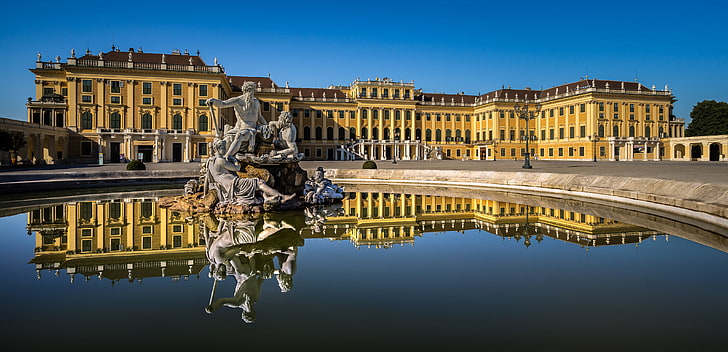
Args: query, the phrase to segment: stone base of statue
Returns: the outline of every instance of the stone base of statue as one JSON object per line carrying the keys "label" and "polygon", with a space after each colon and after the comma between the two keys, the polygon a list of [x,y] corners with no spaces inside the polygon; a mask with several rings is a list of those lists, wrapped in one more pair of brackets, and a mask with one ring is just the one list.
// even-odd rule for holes
{"label": "stone base of statue", "polygon": [[181,196],[168,197],[164,197],[159,200],[158,204],[160,208],[165,208],[174,211],[189,213],[208,213],[213,211],[218,202],[217,193],[215,190],[210,190],[207,194],[203,194],[201,191]]}
{"label": "stone base of statue", "polygon": [[251,178],[256,177],[261,179],[267,183],[271,187],[284,194],[290,194],[303,195],[305,184],[308,177],[307,172],[300,167],[298,161],[291,160],[290,162],[284,163],[258,164],[246,163],[242,163],[240,171],[236,172],[238,176],[244,178]]}

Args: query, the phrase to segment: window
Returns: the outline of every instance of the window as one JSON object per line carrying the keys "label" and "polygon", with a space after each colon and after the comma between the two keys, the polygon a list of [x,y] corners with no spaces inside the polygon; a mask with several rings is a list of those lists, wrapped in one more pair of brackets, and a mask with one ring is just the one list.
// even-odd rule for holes
{"label": "window", "polygon": [[[110,229],[110,234],[113,236],[117,236],[121,235],[121,228],[117,227],[116,227]],[[118,203],[111,203],[114,204],[120,204]]]}
{"label": "window", "polygon": [[206,85],[199,85],[199,96],[207,96],[208,94],[208,86]]}
{"label": "window", "polygon": [[92,80],[82,80],[82,92],[87,93],[89,93],[93,91],[92,88]]}
{"label": "window", "polygon": [[563,148],[558,148],[558,156],[563,156]]}
{"label": "window", "polygon": [[555,138],[555,131],[552,127],[550,130],[549,128],[549,139],[552,140]]}
{"label": "window", "polygon": [[371,91],[371,96],[372,98],[376,98],[378,96],[377,91],[377,89],[376,88],[372,88]]}
{"label": "window", "polygon": [[436,121],[441,121],[441,115],[440,113],[436,113]]}
{"label": "window", "polygon": [[262,107],[264,112],[265,111],[270,111],[270,103],[268,102],[263,102]]}
{"label": "window", "polygon": [[82,103],[92,103],[93,101],[93,96],[89,95],[82,95]]}
{"label": "window", "polygon": [[575,106],[571,105],[569,107],[569,114],[574,114],[574,107]]}
{"label": "window", "polygon": [[645,113],[649,114],[651,112],[651,108],[649,104],[648,104],[646,105],[645,106]]}
{"label": "window", "polygon": [[88,111],[85,112],[81,114],[81,128],[84,129],[91,129],[93,124],[92,118],[92,114]]}
{"label": "window", "polygon": [[[108,206],[109,212],[109,217],[112,219],[117,219],[121,217],[121,203],[117,202],[111,202],[113,203],[109,203],[109,208]],[[112,236],[114,233],[114,228],[112,228]]]}
{"label": "window", "polygon": [[121,118],[119,113],[117,112],[113,112],[110,116],[110,122],[109,127],[113,129],[120,129],[121,127]]}
{"label": "window", "polygon": [[206,103],[207,99],[198,99],[198,106],[206,106]]}
{"label": "window", "polygon": [[613,111],[615,112],[619,112],[619,107],[618,103],[613,103]]}
{"label": "window", "polygon": [[410,90],[405,90],[404,97],[404,98],[408,99],[410,96]]}
{"label": "window", "polygon": [[178,113],[174,115],[173,116],[172,123],[173,129],[180,130],[182,129],[182,116]]}
{"label": "window", "polygon": [[[79,205],[79,217],[84,220],[88,220],[92,219],[93,215],[93,203],[89,202],[81,202]],[[91,230],[89,229],[84,229],[84,231],[88,231],[88,232],[89,237],[91,234]],[[87,234],[83,233],[84,236],[88,235]]]}
{"label": "window", "polygon": [[304,112],[304,117],[306,118],[310,118],[310,109],[305,109]]}
{"label": "window", "polygon": [[201,131],[208,131],[208,118],[207,116],[203,114],[204,115],[200,115],[198,119],[198,130]]}
{"label": "window", "polygon": [[350,115],[350,119],[355,119],[356,117],[356,112],[354,111],[350,111],[349,114]]}
{"label": "window", "polygon": [[603,102],[599,102],[599,111],[604,111],[604,104]]}
{"label": "window", "polygon": [[178,247],[182,247],[182,236],[173,236],[173,247],[178,248]]}
{"label": "window", "polygon": [[83,156],[91,156],[92,150],[92,142],[88,141],[82,141],[80,147],[81,145],[80,155]]}
{"label": "window", "polygon": [[569,147],[568,150],[568,155],[571,157],[575,156],[574,155],[574,149],[573,147]]}
{"label": "window", "polygon": [[580,137],[585,137],[586,135],[586,126],[580,126]]}
{"label": "window", "polygon": [[[140,202],[141,216],[144,218],[150,218],[153,214],[153,209],[152,202],[146,201],[141,203]],[[148,228],[150,228],[150,232],[143,232],[146,233],[151,233],[151,227]]]}
{"label": "window", "polygon": [[322,118],[322,110],[315,110],[316,116],[316,118]]}
{"label": "window", "polygon": [[113,251],[119,251],[121,247],[120,239],[118,238],[112,238],[110,241],[110,250]]}
{"label": "window", "polygon": [[634,112],[634,104],[629,104],[629,110],[630,112]]}
{"label": "window", "polygon": [[142,85],[142,94],[148,95],[152,94],[152,83],[150,82],[143,82]]}
{"label": "window", "polygon": [[142,105],[152,105],[153,98],[151,97],[143,97],[142,100]]}
{"label": "window", "polygon": [[54,94],[54,88],[50,87],[44,87],[43,90],[43,96],[46,96]]}
{"label": "window", "polygon": [[446,115],[445,113],[446,119],[446,121],[451,121],[451,114],[447,113]]}
{"label": "window", "polygon": [[176,83],[174,84],[173,85],[173,95],[182,95],[182,84]]}
{"label": "window", "polygon": [[343,119],[345,116],[345,111],[341,110],[339,111],[338,112],[338,118]]}
{"label": "window", "polygon": [[283,105],[283,103],[281,102],[277,102],[276,104],[276,108],[278,111],[282,111],[284,110]]}
{"label": "window", "polygon": [[117,94],[120,93],[121,83],[120,81],[112,81],[110,82],[111,88],[111,93]]}
{"label": "window", "polygon": [[390,119],[390,110],[384,110],[383,113],[384,119]]}
{"label": "window", "polygon": [[111,96],[110,99],[110,103],[113,104],[121,104],[121,96]]}
{"label": "window", "polygon": [[583,113],[585,112],[585,104],[581,103],[583,104],[580,104],[580,112]]}
{"label": "window", "polygon": [[327,118],[333,118],[334,116],[333,111],[331,110],[327,110]]}
{"label": "window", "polygon": [[564,137],[564,129],[565,128],[561,127],[559,129],[559,139],[563,139]]}
{"label": "window", "polygon": [[389,89],[385,88],[384,88],[382,92],[382,97],[384,98],[388,98],[389,96]]}
{"label": "window", "polygon": [[147,113],[144,113],[141,117],[141,128],[147,130],[152,129],[152,118],[151,114]]}
{"label": "window", "polygon": [[549,112],[549,117],[554,117],[554,109],[550,109]]}
{"label": "window", "polygon": [[299,110],[297,109],[292,109],[292,117],[297,117],[295,118],[299,117]]}
{"label": "window", "polygon": [[575,128],[574,126],[570,126],[569,129],[569,138],[574,138],[575,136]]}
{"label": "window", "polygon": [[174,98],[173,101],[172,105],[179,106],[181,106],[183,101],[183,99],[179,98]]}
{"label": "window", "polygon": [[201,156],[207,156],[208,154],[207,147],[207,143],[203,143],[205,142],[201,143],[198,143],[198,155]]}
{"label": "window", "polygon": [[378,115],[379,110],[375,110],[377,109],[373,110],[372,111],[372,118],[374,119],[378,119],[379,117],[379,113]]}

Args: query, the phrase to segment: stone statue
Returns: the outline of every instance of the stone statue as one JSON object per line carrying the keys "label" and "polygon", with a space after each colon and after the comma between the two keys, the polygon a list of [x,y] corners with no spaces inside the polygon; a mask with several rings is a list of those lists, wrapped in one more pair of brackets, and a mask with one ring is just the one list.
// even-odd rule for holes
{"label": "stone statue", "polygon": [[249,81],[244,83],[242,88],[243,92],[240,96],[234,97],[224,101],[217,99],[211,98],[206,101],[207,104],[218,108],[233,107],[236,115],[236,122],[234,126],[226,125],[224,128],[224,139],[230,143],[230,147],[225,156],[227,158],[236,154],[241,151],[244,153],[251,154],[255,153],[256,141],[256,137],[260,131],[269,133],[268,124],[260,112],[260,103],[254,96],[256,86],[254,82]]}
{"label": "stone statue", "polygon": [[273,132],[275,130],[275,136],[273,143],[275,150],[271,151],[270,154],[271,159],[294,159],[299,160],[303,157],[298,153],[298,149],[296,144],[297,130],[295,126],[292,122],[292,116],[290,112],[282,111],[277,121],[272,121],[268,124]]}
{"label": "stone statue", "polygon": [[[239,171],[239,166],[229,161],[227,155],[229,151],[226,147],[227,142],[223,139],[216,139],[212,142],[213,154],[208,160],[206,165],[207,169],[207,183],[210,189],[217,189],[219,202],[221,204],[247,205],[284,203],[294,198],[296,194],[284,195],[267,185],[264,181],[259,178],[241,178],[234,173]],[[258,195],[261,194],[262,198]]]}
{"label": "stone statue", "polygon": [[314,174],[314,176],[305,182],[304,195],[305,201],[310,204],[320,204],[329,203],[335,200],[343,199],[344,195],[344,189],[333,183],[328,179],[324,177],[324,171],[322,167],[318,167]]}

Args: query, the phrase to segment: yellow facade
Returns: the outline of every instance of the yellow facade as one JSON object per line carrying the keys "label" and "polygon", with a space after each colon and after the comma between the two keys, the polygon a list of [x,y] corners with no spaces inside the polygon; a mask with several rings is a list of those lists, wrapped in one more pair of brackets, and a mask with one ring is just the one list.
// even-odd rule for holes
{"label": "yellow facade", "polygon": [[[225,99],[239,94],[243,81],[254,81],[257,85],[256,96],[261,101],[264,118],[274,120],[281,111],[290,111],[298,128],[299,148],[307,159],[328,160],[370,159],[375,160],[422,160],[430,158],[494,160],[524,158],[526,134],[530,136],[529,150],[535,158],[553,160],[660,160],[665,157],[666,138],[683,136],[684,122],[671,116],[674,97],[669,89],[648,88],[639,83],[588,79],[542,90],[504,88],[481,95],[425,93],[410,82],[395,81],[388,78],[356,79],[348,86],[331,86],[327,88],[301,88],[281,87],[267,77],[227,76],[221,65],[207,66],[200,57],[187,53],[153,54],[116,51],[68,58],[66,63],[38,61],[32,71],[36,76],[36,100],[28,102],[28,121],[67,127],[73,134],[65,155],[72,159],[95,159],[100,151],[107,161],[113,162],[123,154],[127,159],[141,158],[150,161],[199,161],[207,156],[206,143],[212,141],[214,126],[235,122],[231,109],[223,109],[215,122],[204,102],[207,98]],[[531,121],[521,118],[513,112],[516,103],[538,113]],[[53,93],[62,98],[59,103],[48,103]]]}

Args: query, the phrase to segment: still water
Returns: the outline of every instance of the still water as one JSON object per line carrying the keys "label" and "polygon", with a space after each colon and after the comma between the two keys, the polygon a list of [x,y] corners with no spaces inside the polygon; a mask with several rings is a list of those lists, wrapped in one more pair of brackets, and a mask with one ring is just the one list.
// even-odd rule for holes
{"label": "still water", "polygon": [[338,206],[247,217],[190,216],[158,208],[155,200],[171,191],[110,192],[52,198],[6,207],[0,220],[0,259],[5,275],[2,294],[3,346],[15,348],[51,348],[60,350],[207,348],[249,348],[423,350],[442,348],[461,350],[563,349],[610,350],[701,350],[723,348],[728,314],[728,245],[727,234],[639,212],[586,203],[494,193],[488,195],[429,190],[406,193],[347,185],[348,197]]}

